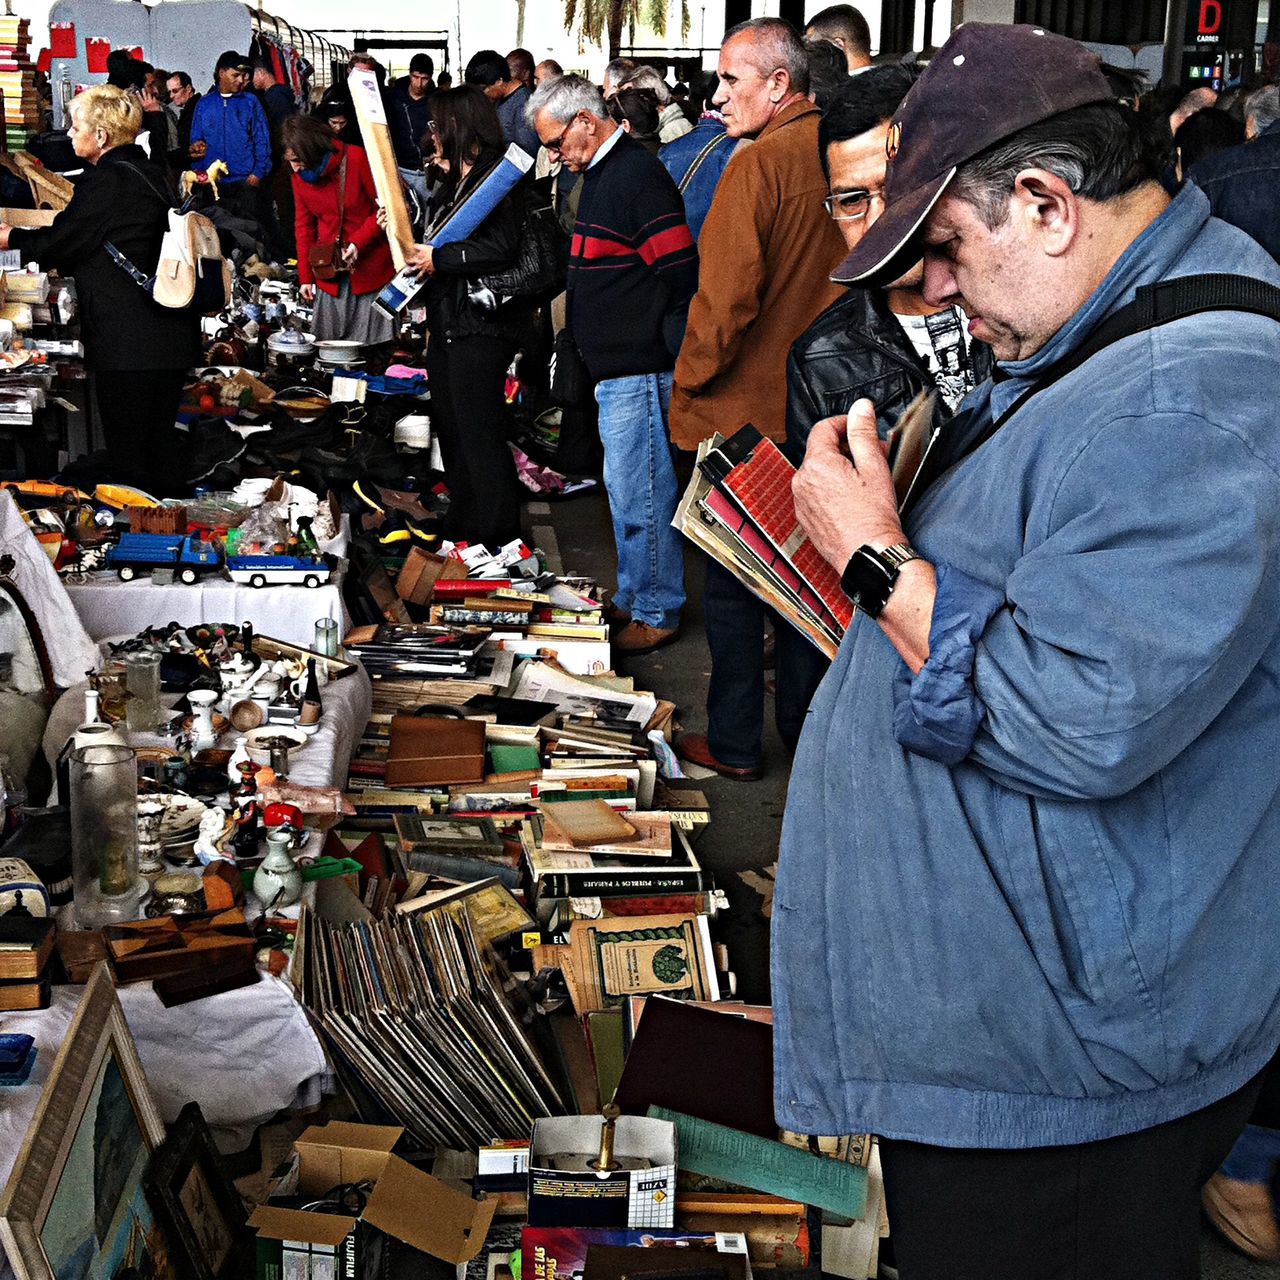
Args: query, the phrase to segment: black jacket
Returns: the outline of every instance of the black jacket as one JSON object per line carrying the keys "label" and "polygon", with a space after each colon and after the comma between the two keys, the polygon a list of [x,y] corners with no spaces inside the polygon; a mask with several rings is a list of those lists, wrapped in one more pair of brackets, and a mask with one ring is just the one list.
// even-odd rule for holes
{"label": "black jacket", "polygon": [[434,87],[421,99],[414,100],[408,91],[408,76],[391,87],[386,96],[387,120],[397,164],[401,168],[421,170],[423,166],[421,139],[426,132],[432,117],[430,102]]}
{"label": "black jacket", "polygon": [[1209,198],[1213,215],[1245,231],[1280,261],[1280,120],[1266,128],[1253,140],[1211,155],[1194,166],[1188,176]]}
{"label": "black jacket", "polygon": [[[521,301],[511,300],[496,310],[486,309],[469,297],[479,276],[500,272],[513,265],[518,257],[523,222],[525,195],[521,183],[497,206],[470,238],[437,248],[433,256],[435,272],[427,292],[427,326],[432,337],[456,338],[485,335],[518,340],[531,309]],[[435,214],[433,221],[440,222],[446,210],[463,200],[488,171],[477,168],[470,173],[451,202]]]}
{"label": "black jacket", "polygon": [[176,117],[177,135],[177,146],[168,154],[168,164],[172,173],[179,174],[192,166],[189,151],[193,116],[197,104],[203,95],[194,93],[180,109]]}
{"label": "black jacket", "polygon": [[[877,407],[878,428],[882,437],[919,391],[932,384],[930,376],[897,320],[890,314],[883,290],[851,289],[819,316],[791,347],[787,365],[787,412],[785,452],[797,466],[801,463],[813,423],[830,416],[845,414],[856,399],[870,398]],[[993,362],[989,346],[974,341],[970,353],[978,383],[991,374]],[[939,415],[949,417],[949,412],[939,398]]]}
{"label": "black jacket", "polygon": [[141,148],[132,144],[111,149],[80,178],[69,204],[48,228],[11,231],[10,244],[24,259],[75,278],[87,366],[92,370],[153,370],[186,369],[200,361],[199,316],[158,306],[108,254],[103,243],[109,240],[148,276],[155,270],[169,209],[162,172],[148,162]]}

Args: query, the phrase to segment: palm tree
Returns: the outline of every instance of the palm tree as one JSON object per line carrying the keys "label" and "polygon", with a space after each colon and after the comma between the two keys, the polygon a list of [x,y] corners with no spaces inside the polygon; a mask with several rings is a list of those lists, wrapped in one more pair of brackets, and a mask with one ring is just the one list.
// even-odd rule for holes
{"label": "palm tree", "polygon": [[[606,34],[610,61],[619,57],[623,26],[627,26],[633,44],[637,24],[646,24],[660,37],[666,36],[667,20],[667,0],[565,0],[565,30],[572,30],[575,20],[579,20],[580,42],[602,43]],[[680,0],[682,41],[688,38],[691,22],[689,0]]]}

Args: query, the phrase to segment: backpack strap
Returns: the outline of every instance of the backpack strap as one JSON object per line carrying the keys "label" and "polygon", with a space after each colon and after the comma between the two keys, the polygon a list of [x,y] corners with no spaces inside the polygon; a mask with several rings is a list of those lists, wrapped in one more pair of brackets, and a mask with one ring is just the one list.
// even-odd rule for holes
{"label": "backpack strap", "polygon": [[[1139,286],[1134,300],[1099,323],[1080,346],[1047,370],[998,417],[986,426],[958,457],[943,459],[943,450],[930,447],[913,482],[902,515],[906,515],[926,489],[945,470],[981,447],[1032,399],[1086,363],[1103,349],[1124,339],[1205,312],[1236,311],[1265,316],[1280,322],[1280,286],[1232,273],[1191,275]],[[998,370],[992,377],[1002,381]]]}
{"label": "backpack strap", "polygon": [[138,166],[127,160],[123,160],[119,162],[125,167],[130,169],[142,179],[145,186],[160,199],[171,209],[178,207],[172,196],[164,192],[152,182],[151,178]]}
{"label": "backpack strap", "polygon": [[110,241],[104,241],[103,247],[116,264],[120,266],[134,281],[141,288],[150,295],[152,291],[154,277],[148,277]]}
{"label": "backpack strap", "polygon": [[[110,241],[104,241],[103,246],[110,257],[150,296],[154,283],[154,277],[149,277],[144,273]],[[161,191],[141,168],[127,160],[120,160],[120,164],[137,174],[149,191],[163,201],[170,210],[177,208],[171,197]]]}
{"label": "backpack strap", "polygon": [[712,151],[730,138],[726,131],[714,137],[706,143],[696,156],[678,184],[678,192],[683,195],[699,169]]}

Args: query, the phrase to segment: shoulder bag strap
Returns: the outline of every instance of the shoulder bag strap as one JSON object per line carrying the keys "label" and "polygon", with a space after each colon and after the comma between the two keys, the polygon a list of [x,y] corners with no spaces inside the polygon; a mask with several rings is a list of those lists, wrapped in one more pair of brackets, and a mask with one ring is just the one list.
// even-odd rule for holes
{"label": "shoulder bag strap", "polygon": [[678,190],[682,196],[701,166],[714,149],[729,139],[729,135],[725,132],[711,139],[699,152],[678,184]]}
{"label": "shoulder bag strap", "polygon": [[903,509],[904,516],[941,472],[981,447],[1033,398],[1081,366],[1100,351],[1121,340],[1193,315],[1219,311],[1238,311],[1266,316],[1280,322],[1280,288],[1267,282],[1235,274],[1225,273],[1180,277],[1139,287],[1133,301],[1102,321],[1078,348],[1053,366],[978,434],[960,457],[942,459],[940,449],[930,449],[923,461]]}
{"label": "shoulder bag strap", "polygon": [[338,178],[338,228],[337,243],[339,256],[344,251],[345,247],[343,243],[345,219],[345,192],[348,156],[344,147]]}

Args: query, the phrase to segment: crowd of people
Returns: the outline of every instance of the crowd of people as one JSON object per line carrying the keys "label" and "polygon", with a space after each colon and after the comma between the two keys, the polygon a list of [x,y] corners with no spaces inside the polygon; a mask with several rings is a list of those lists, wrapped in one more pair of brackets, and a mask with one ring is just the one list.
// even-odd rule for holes
{"label": "crowd of people", "polygon": [[[778,18],[751,19],[727,31],[709,84],[671,85],[657,68],[619,58],[597,83],[520,50],[476,52],[455,88],[423,53],[394,84],[366,54],[352,60],[377,76],[418,243],[408,258],[426,282],[426,364],[450,497],[445,534],[496,545],[519,535],[520,504],[504,385],[517,353],[554,351],[563,422],[597,423],[619,570],[609,612],[623,658],[672,643],[685,611],[684,547],[674,529],[678,453],[750,423],[793,461],[798,519],[859,610],[833,666],[784,624],[775,627],[776,725],[795,756],[773,916],[778,1119],[799,1133],[877,1132],[903,1277],[1194,1276],[1201,1184],[1215,1222],[1248,1252],[1280,1258],[1269,1185],[1280,1149],[1257,1125],[1219,1170],[1243,1124],[1278,1112],[1262,1074],[1280,1039],[1280,976],[1249,927],[1278,902],[1280,807],[1271,771],[1280,661],[1280,458],[1271,421],[1280,384],[1279,88],[1161,90],[1036,27],[965,24],[928,61],[871,56],[870,31],[856,8],[836,4],[798,30]],[[141,333],[162,320],[102,252],[111,239],[145,270],[154,267],[172,175],[187,170],[266,256],[291,252],[319,334],[389,341],[368,301],[393,276],[391,249],[351,98],[341,83],[301,105],[266,66],[230,50],[216,60],[213,88],[134,63],[73,102],[71,143],[89,169],[65,214],[47,231],[0,230],[0,244],[77,275],[90,361],[107,389],[126,370],[131,421],[104,412],[113,446],[151,449],[194,351],[194,327],[169,313],[153,341],[121,343],[122,315]],[[735,576],[708,562],[702,608],[712,660],[704,733],[681,736],[678,754],[732,780],[761,777],[769,613]],[[564,254],[562,297],[497,296],[486,284],[526,253],[532,208],[548,200]],[[903,511],[890,474],[894,422],[920,391],[936,391],[931,442]],[[461,242],[430,243],[514,145],[531,157],[530,173]]]}

